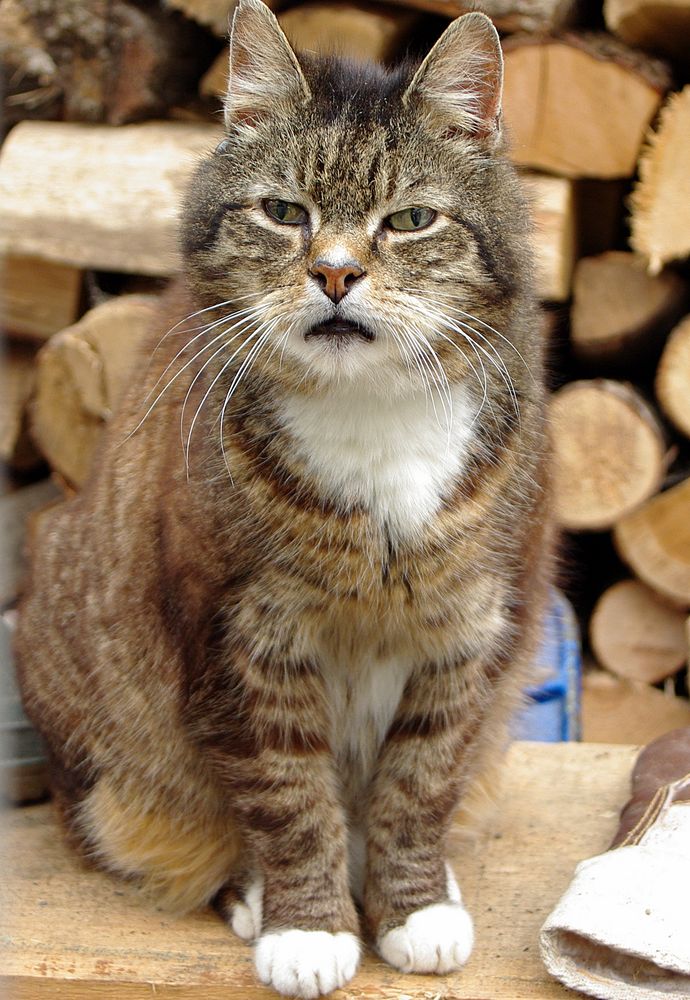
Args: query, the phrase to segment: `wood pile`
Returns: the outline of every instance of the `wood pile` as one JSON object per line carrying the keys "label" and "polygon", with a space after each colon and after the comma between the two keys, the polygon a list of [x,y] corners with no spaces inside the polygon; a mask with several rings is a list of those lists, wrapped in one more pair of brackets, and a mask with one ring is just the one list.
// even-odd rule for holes
{"label": "wood pile", "polygon": [[[683,671],[687,664],[690,594],[690,0],[604,0],[601,5],[575,0],[302,0],[269,2],[296,47],[392,62],[404,54],[423,54],[451,18],[471,8],[486,11],[502,33],[505,58],[505,118],[515,163],[521,168],[534,208],[539,288],[555,343],[552,424],[555,511],[566,536],[564,582],[581,613],[593,655],[602,668],[621,677],[687,694]],[[233,0],[0,0],[0,61],[5,77],[2,118],[7,134],[0,153],[0,319],[8,337],[0,393],[0,458],[6,471],[2,511],[18,537],[30,513],[54,497],[36,488],[49,475],[68,493],[80,488],[162,284],[176,269],[176,208],[196,157],[217,142],[227,63],[226,33]],[[20,557],[15,543],[7,554],[13,565],[1,597],[3,609],[16,601]]]}

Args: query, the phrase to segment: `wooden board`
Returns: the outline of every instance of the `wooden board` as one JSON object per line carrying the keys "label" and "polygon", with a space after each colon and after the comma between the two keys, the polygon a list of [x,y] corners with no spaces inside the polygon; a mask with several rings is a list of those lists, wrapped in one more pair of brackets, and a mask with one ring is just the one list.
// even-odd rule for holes
{"label": "wooden board", "polygon": [[[500,805],[492,830],[472,851],[452,837],[450,856],[475,923],[477,942],[473,956],[462,974],[440,977],[402,976],[369,953],[351,985],[331,995],[337,1000],[568,1000],[573,995],[548,976],[540,960],[537,945],[539,927],[568,884],[577,861],[606,849],[617,826],[619,810],[628,797],[628,778],[635,754],[634,748],[567,744],[515,744],[509,753]],[[95,872],[80,870],[58,835],[48,806],[34,806],[6,813],[2,841],[11,861],[0,889],[0,912],[5,926],[0,929],[0,980],[13,1000],[140,1000],[269,1000],[277,995],[256,982],[250,948],[235,938],[212,912],[178,920],[146,906],[133,888]]]}

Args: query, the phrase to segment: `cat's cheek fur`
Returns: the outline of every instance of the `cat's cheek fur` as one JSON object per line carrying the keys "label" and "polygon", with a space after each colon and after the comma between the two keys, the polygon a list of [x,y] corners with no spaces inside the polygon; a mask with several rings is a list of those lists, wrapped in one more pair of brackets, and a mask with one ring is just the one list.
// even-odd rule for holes
{"label": "cat's cheek fur", "polygon": [[358,966],[360,957],[360,943],[353,934],[346,932],[333,934],[322,931],[304,931],[297,928],[264,934],[258,941],[255,950],[255,963],[258,975],[261,981],[283,995],[304,998],[315,998],[342,987],[353,978]]}

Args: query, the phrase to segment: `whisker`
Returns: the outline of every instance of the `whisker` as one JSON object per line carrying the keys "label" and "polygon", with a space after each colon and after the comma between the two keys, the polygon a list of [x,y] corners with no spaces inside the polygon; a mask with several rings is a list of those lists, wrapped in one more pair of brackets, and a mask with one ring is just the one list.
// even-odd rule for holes
{"label": "whisker", "polygon": [[245,332],[246,326],[250,321],[231,340],[222,344],[206,362],[195,376],[188,389],[182,407],[180,417],[180,433],[185,455],[185,465],[188,476],[189,472],[188,461],[192,435],[196,422],[205,403],[213,389],[228,367],[245,346],[260,333],[263,323],[257,329],[248,334],[239,346],[223,364],[220,370],[209,384],[196,410],[189,429],[186,447],[184,443],[184,418],[188,401],[194,386],[204,371],[216,356],[224,350],[235,340]]}
{"label": "whisker", "polygon": [[[249,314],[257,309],[257,307],[251,307],[227,315],[209,324],[205,324],[191,329],[198,329],[202,331],[190,340],[181,348],[159,376],[156,382],[147,394],[144,400],[145,404],[177,359],[196,341],[224,323],[241,316]],[[207,346],[210,346],[216,341],[214,340]]]}
{"label": "whisker", "polygon": [[251,320],[251,318],[245,317],[219,334],[208,344],[202,348],[187,362],[182,366],[160,391],[139,422],[127,436],[125,441],[138,431],[165,393],[179,377],[185,371],[203,354],[212,347],[215,343],[238,325]]}
{"label": "whisker", "polygon": [[[254,292],[232,297],[233,299],[218,303],[192,313],[180,320],[164,334],[157,344],[152,353],[156,351],[167,337],[187,321],[205,313],[240,301],[247,298],[256,297],[262,294],[261,292]],[[191,329],[199,329],[197,327]],[[191,330],[186,332],[192,332]]]}
{"label": "whisker", "polygon": [[253,346],[237,372],[230,387],[227,392],[222,406],[219,419],[220,427],[220,437],[221,451],[226,469],[232,481],[232,476],[227,457],[223,433],[225,415],[229,401],[245,375],[248,375],[255,362],[278,322],[275,318]]}

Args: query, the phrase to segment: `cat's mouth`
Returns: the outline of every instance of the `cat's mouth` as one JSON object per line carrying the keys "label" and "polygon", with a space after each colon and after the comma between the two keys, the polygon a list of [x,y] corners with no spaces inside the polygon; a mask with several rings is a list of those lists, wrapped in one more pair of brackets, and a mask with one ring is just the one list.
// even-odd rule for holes
{"label": "cat's mouth", "polygon": [[304,334],[306,340],[315,337],[321,337],[342,342],[357,337],[372,343],[376,335],[366,327],[343,319],[333,319],[313,326]]}

